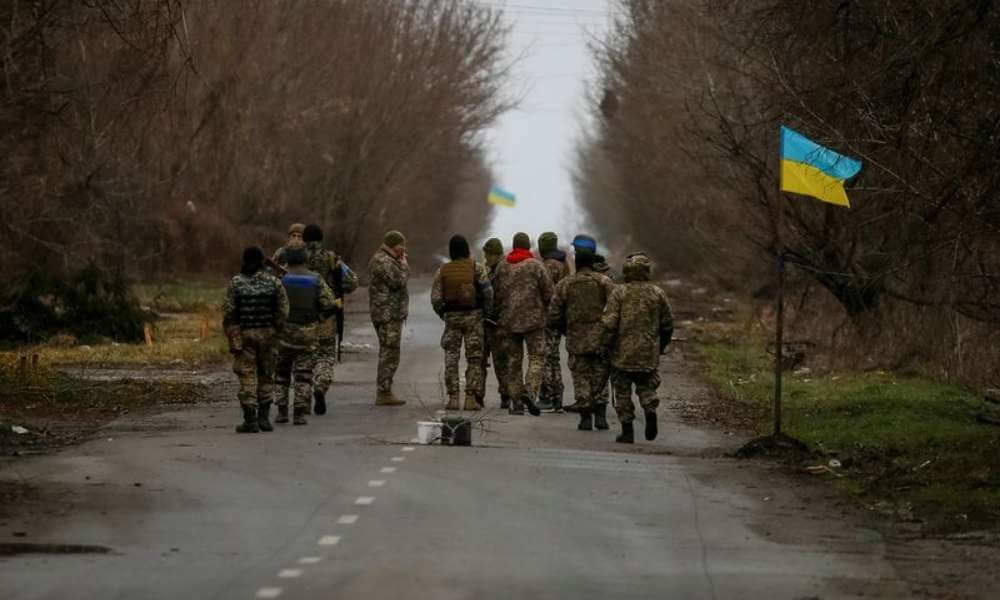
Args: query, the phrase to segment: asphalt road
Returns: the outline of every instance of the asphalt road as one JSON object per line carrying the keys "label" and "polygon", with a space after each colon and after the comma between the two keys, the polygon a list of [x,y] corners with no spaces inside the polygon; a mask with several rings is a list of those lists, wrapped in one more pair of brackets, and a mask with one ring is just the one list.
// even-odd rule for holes
{"label": "asphalt road", "polygon": [[[907,597],[879,535],[815,504],[767,465],[724,458],[720,452],[739,442],[721,432],[688,427],[667,407],[659,441],[628,448],[613,443],[613,432],[577,432],[572,414],[512,417],[494,409],[483,415],[471,448],[414,445],[416,422],[441,406],[440,324],[427,307],[427,294],[416,294],[404,337],[404,357],[396,385],[409,404],[401,408],[373,407],[374,354],[350,354],[330,395],[331,412],[303,427],[281,426],[273,434],[235,435],[238,406],[221,404],[116,422],[97,439],[59,454],[8,464],[0,475],[36,486],[45,500],[0,524],[0,540],[44,544],[84,544],[106,547],[109,553],[19,554],[0,558],[0,588],[5,599],[96,598],[356,598],[499,599],[522,598],[762,598],[771,599]],[[665,365],[665,398],[691,384],[674,358]],[[369,325],[355,321],[350,340],[375,344]]]}

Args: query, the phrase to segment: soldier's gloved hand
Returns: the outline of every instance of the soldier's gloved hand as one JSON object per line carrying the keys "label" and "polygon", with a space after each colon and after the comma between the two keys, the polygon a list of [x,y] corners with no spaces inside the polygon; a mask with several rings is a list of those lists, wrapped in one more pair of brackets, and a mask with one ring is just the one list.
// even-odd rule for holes
{"label": "soldier's gloved hand", "polygon": [[344,302],[342,298],[336,298],[334,302],[334,306],[339,310],[342,310],[344,306]]}
{"label": "soldier's gloved hand", "polygon": [[672,338],[673,329],[669,329],[661,332],[660,337],[660,354],[664,353]]}

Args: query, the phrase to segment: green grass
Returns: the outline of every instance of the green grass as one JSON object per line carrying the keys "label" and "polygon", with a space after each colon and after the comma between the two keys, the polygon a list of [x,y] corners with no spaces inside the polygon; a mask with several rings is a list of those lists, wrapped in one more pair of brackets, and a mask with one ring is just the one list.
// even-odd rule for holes
{"label": "green grass", "polygon": [[[932,530],[949,531],[977,528],[996,528],[1000,519],[1000,428],[976,422],[975,415],[981,404],[978,395],[957,386],[920,377],[881,372],[784,374],[783,427],[788,434],[805,442],[812,449],[836,456],[844,464],[842,486],[865,497],[867,501],[888,503],[900,513],[912,513]],[[759,413],[759,433],[770,432],[773,379],[771,360],[760,345],[745,342],[736,344],[717,343],[701,345],[700,351],[707,360],[709,377],[725,400],[746,405]]]}
{"label": "green grass", "polygon": [[149,307],[158,312],[180,313],[187,312],[200,312],[210,310],[217,310],[222,304],[225,292],[226,280],[220,279],[216,281],[208,281],[186,280],[136,284],[133,288],[143,305]]}

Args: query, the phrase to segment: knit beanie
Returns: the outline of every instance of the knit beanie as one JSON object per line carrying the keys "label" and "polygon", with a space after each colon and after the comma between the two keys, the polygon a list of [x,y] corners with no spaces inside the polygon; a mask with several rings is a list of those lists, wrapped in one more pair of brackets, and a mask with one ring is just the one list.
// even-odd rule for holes
{"label": "knit beanie", "polygon": [[323,240],[324,236],[322,230],[318,225],[310,224],[305,227],[303,233],[302,232],[303,241],[307,243],[312,242],[318,242]]}
{"label": "knit beanie", "polygon": [[596,254],[597,248],[596,240],[592,237],[584,234],[579,234],[573,238],[572,245],[576,252],[587,251]]}
{"label": "knit beanie", "polygon": [[250,275],[258,271],[262,267],[264,259],[264,254],[260,247],[256,246],[246,247],[242,254],[242,261],[241,272],[246,275]]}
{"label": "knit beanie", "polygon": [[501,240],[497,238],[491,238],[484,244],[483,249],[484,254],[494,256],[502,255],[504,250]]}
{"label": "knit beanie", "polygon": [[470,256],[470,250],[468,242],[464,236],[456,234],[449,240],[449,255],[452,260],[457,260],[471,257]]}
{"label": "knit beanie", "polygon": [[526,250],[530,250],[531,246],[530,237],[526,233],[522,232],[518,232],[513,238],[513,247]]}
{"label": "knit beanie", "polygon": [[545,255],[546,253],[554,251],[558,249],[558,237],[556,233],[552,232],[545,232],[538,237],[538,249],[540,254]]}
{"label": "knit beanie", "polygon": [[301,235],[304,233],[305,225],[301,223],[293,223],[288,230],[288,235],[291,235],[297,233]]}
{"label": "knit beanie", "polygon": [[401,232],[393,230],[386,233],[384,237],[384,243],[387,247],[391,248],[395,248],[395,247],[405,243],[405,238]]}

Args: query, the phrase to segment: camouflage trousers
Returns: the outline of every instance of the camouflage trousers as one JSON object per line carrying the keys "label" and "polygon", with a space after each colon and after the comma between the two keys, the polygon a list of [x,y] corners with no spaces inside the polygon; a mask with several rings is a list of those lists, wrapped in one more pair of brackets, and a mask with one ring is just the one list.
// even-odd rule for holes
{"label": "camouflage trousers", "polygon": [[645,372],[635,372],[612,369],[611,376],[611,381],[614,391],[615,409],[619,419],[623,423],[631,422],[635,419],[634,404],[632,398],[632,390],[633,386],[644,411],[655,410],[659,404],[659,400],[657,396],[657,390],[661,382],[659,374],[656,370]]}
{"label": "camouflage trousers", "polygon": [[337,343],[336,338],[323,338],[318,341],[315,353],[315,363],[313,377],[313,388],[325,395],[328,390],[334,382],[334,371],[336,362],[336,353]]}
{"label": "camouflage trousers", "polygon": [[377,391],[387,392],[391,391],[394,376],[399,365],[402,328],[403,320],[374,324],[377,333],[379,345],[379,354],[377,376]]}
{"label": "camouflage trousers", "polygon": [[242,349],[234,356],[233,371],[237,376],[239,384],[238,399],[242,406],[253,407],[271,402],[274,394],[275,356],[275,348],[274,329],[265,329],[253,329],[242,332]]}
{"label": "camouflage trousers", "polygon": [[560,344],[562,337],[558,331],[548,330],[546,334],[546,341],[543,374],[539,397],[539,402],[556,407],[562,407],[564,388],[560,363]]}
{"label": "camouflage trousers", "polygon": [[482,362],[483,366],[483,374],[479,391],[480,398],[485,398],[486,392],[487,366],[491,357],[493,369],[501,399],[509,398],[507,379],[505,372],[506,357],[502,343],[502,338],[495,327],[486,326],[484,330],[485,336],[485,345]]}
{"label": "camouflage trousers", "polygon": [[278,395],[277,402],[278,406],[288,406],[289,389],[292,383],[292,377],[294,374],[294,382],[293,405],[295,409],[305,409],[308,413],[312,403],[312,387],[315,358],[315,348],[283,344],[279,344],[277,354],[277,367],[275,379],[278,389]]}
{"label": "camouflage trousers", "polygon": [[574,398],[579,408],[588,408],[592,410],[599,405],[607,403],[607,394],[606,387],[610,368],[607,362],[600,354],[570,354],[568,361],[573,383]]}
{"label": "camouflage trousers", "polygon": [[[544,328],[522,333],[517,333],[506,331],[502,333],[504,352],[506,360],[504,366],[507,382],[507,388],[513,401],[518,402],[525,394],[535,400],[538,396],[542,381],[545,356],[545,347],[546,337]],[[527,347],[528,361],[527,373],[524,372],[523,365],[525,347]]]}
{"label": "camouflage trousers", "polygon": [[484,348],[485,344],[482,310],[444,313],[445,328],[441,338],[441,345],[445,353],[445,367],[444,372],[445,386],[449,395],[460,393],[459,366],[462,347],[464,341],[466,361],[466,393],[478,394],[484,384],[485,378],[483,367]]}

